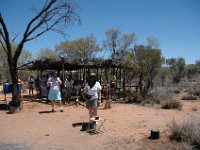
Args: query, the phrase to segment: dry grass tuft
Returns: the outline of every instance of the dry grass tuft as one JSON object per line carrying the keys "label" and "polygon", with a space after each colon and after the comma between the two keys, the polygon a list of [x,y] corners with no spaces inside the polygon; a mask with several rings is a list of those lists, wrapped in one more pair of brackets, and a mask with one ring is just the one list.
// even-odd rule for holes
{"label": "dry grass tuft", "polygon": [[167,109],[177,109],[181,110],[183,105],[182,104],[180,100],[176,100],[172,99],[170,100],[166,100],[162,102],[162,108]]}
{"label": "dry grass tuft", "polygon": [[190,143],[190,144],[194,145],[195,150],[200,148],[200,117],[197,115],[192,115],[194,116],[189,116],[184,120],[182,124],[178,124],[174,119],[172,120],[170,125],[169,126],[171,134],[170,135],[170,139],[178,141]]}
{"label": "dry grass tuft", "polygon": [[196,96],[189,94],[185,95],[180,99],[185,100],[197,100],[198,98]]}

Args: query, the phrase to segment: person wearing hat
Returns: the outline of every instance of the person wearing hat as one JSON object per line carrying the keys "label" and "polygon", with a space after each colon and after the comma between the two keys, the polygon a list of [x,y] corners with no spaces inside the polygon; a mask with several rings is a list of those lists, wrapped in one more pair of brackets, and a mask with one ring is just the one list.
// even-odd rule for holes
{"label": "person wearing hat", "polygon": [[98,116],[97,113],[98,101],[101,101],[101,92],[102,88],[100,84],[97,80],[96,75],[95,73],[91,73],[89,77],[88,82],[85,87],[84,89],[84,93],[86,93],[86,107],[89,111],[89,114],[90,118],[96,117]]}
{"label": "person wearing hat", "polygon": [[55,100],[56,101],[58,101],[60,108],[60,112],[63,112],[62,100],[61,95],[60,86],[62,83],[61,79],[59,78],[57,73],[55,72],[53,72],[52,75],[52,77],[48,80],[47,85],[50,87],[48,95],[48,98],[51,102],[52,112],[55,112],[54,107]]}

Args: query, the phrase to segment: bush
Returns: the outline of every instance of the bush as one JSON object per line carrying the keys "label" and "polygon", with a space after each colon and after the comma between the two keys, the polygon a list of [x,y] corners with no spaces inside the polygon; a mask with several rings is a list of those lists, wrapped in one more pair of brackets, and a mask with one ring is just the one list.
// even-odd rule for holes
{"label": "bush", "polygon": [[178,141],[185,142],[189,143],[195,146],[195,148],[199,149],[200,147],[200,117],[197,115],[193,116],[189,116],[184,120],[182,124],[177,124],[177,122],[173,119],[170,125],[169,126],[171,134],[170,135],[170,139]]}
{"label": "bush", "polygon": [[156,96],[156,99],[164,100],[169,99],[173,98],[172,97],[172,93],[170,88],[168,87],[156,87],[152,90],[152,94],[155,98]]}
{"label": "bush", "polygon": [[183,95],[182,100],[197,100],[197,97],[193,95],[189,94],[184,96]]}
{"label": "bush", "polygon": [[180,100],[176,100],[170,99],[172,100],[166,100],[162,102],[162,108],[169,109],[177,109],[181,110],[182,108],[182,104]]}
{"label": "bush", "polygon": [[178,94],[182,93],[181,92],[181,91],[177,89],[173,91],[173,93]]}
{"label": "bush", "polygon": [[150,105],[159,104],[161,103],[161,100],[152,96],[153,95],[148,95],[148,97],[140,103],[143,105],[150,104]]}
{"label": "bush", "polygon": [[195,90],[193,94],[196,96],[200,97],[200,90],[197,90],[196,92]]}

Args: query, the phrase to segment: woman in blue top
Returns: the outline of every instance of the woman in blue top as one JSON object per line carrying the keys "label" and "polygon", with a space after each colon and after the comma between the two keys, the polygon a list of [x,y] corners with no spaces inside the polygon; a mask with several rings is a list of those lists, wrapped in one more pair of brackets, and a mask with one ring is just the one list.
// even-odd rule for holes
{"label": "woman in blue top", "polygon": [[61,95],[60,86],[62,83],[62,82],[58,76],[56,72],[55,71],[52,75],[52,76],[48,81],[47,83],[50,88],[48,96],[48,99],[51,100],[51,101],[52,112],[56,111],[54,109],[54,102],[57,101],[59,102],[60,110],[60,112],[63,112],[62,100]]}

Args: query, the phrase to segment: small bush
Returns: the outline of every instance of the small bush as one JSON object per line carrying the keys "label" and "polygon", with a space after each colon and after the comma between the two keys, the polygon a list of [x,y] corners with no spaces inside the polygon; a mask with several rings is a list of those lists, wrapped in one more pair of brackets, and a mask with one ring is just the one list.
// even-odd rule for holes
{"label": "small bush", "polygon": [[172,120],[170,125],[169,126],[171,134],[170,135],[170,139],[178,141],[185,142],[189,143],[195,146],[196,149],[199,149],[200,147],[200,120],[199,116],[195,115],[197,116],[189,116],[184,120],[182,124],[177,124],[177,123],[174,119]]}
{"label": "small bush", "polygon": [[184,96],[183,95],[182,100],[197,100],[197,97],[193,95],[189,94]]}
{"label": "small bush", "polygon": [[200,90],[197,90],[196,92],[195,90],[193,94],[196,96],[200,97]]}
{"label": "small bush", "polygon": [[178,94],[182,93],[181,92],[181,91],[177,89],[173,91],[173,93]]}
{"label": "small bush", "polygon": [[182,104],[180,100],[176,100],[170,99],[172,100],[166,100],[162,102],[162,108],[169,109],[177,109],[181,110],[182,108]]}
{"label": "small bush", "polygon": [[161,101],[168,99],[171,99],[172,97],[172,92],[169,87],[156,87],[152,90],[152,94],[151,94],[153,98],[158,100]]}

